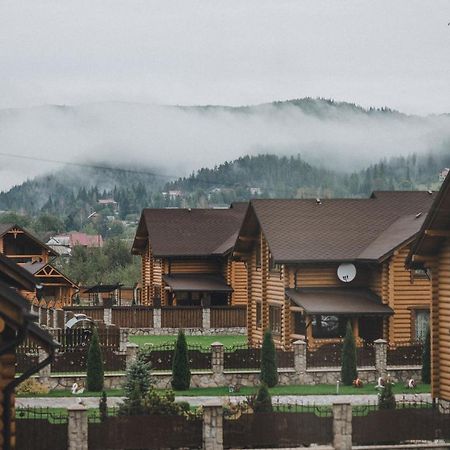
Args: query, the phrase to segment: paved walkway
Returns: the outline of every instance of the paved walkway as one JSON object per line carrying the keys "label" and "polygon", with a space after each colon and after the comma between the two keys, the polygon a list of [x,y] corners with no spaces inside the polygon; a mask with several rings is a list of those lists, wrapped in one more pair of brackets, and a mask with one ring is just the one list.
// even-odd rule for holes
{"label": "paved walkway", "polygon": [[[362,405],[377,402],[377,395],[309,395],[305,396],[287,395],[282,396],[272,396],[273,403],[288,404],[299,404],[330,405],[335,402],[347,402],[356,405]],[[61,408],[66,408],[76,403],[80,400],[89,408],[94,408],[98,407],[99,401],[99,397],[80,397],[75,396],[71,397],[50,398],[48,397],[28,397],[16,398],[16,407],[38,407]],[[195,406],[201,405],[211,402],[220,402],[225,403],[245,400],[245,396],[234,396],[212,397],[194,396],[192,397],[184,396],[182,397],[176,397],[176,401],[186,401]],[[396,396],[396,400],[419,401],[431,401],[431,394],[401,394]],[[112,407],[116,406],[123,401],[123,397],[108,397],[108,405]]]}

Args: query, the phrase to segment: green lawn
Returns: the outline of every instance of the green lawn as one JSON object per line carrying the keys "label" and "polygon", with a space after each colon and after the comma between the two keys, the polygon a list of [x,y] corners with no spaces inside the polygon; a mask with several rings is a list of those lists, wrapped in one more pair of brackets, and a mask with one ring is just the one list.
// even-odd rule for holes
{"label": "green lawn", "polygon": [[[216,342],[220,342],[226,347],[230,347],[236,345],[240,345],[247,344],[247,336],[243,335],[218,335],[216,336],[186,336],[188,345],[194,345],[209,348],[212,343]],[[159,335],[155,336],[130,336],[129,341],[135,343],[140,346],[157,346],[175,342],[177,335]]]}
{"label": "green lawn", "polygon": [[[278,386],[269,389],[271,395],[332,395],[336,394],[336,385],[322,385],[306,385]],[[193,388],[189,390],[176,392],[176,396],[218,396],[241,395],[250,395],[256,392],[257,387],[242,387],[239,393],[230,394],[227,387],[219,387],[215,388]],[[361,388],[355,388],[351,386],[340,386],[339,394],[351,395],[372,394],[379,392],[374,388],[374,384],[369,384]],[[407,389],[400,382],[392,387],[395,394],[430,393],[430,385],[426,384],[421,384],[417,386],[415,390]],[[36,397],[74,397],[69,391],[60,390],[53,391],[43,395],[36,395]],[[108,397],[119,396],[123,396],[123,390],[110,390],[106,391]],[[77,394],[76,397],[99,397],[101,393],[95,392],[85,392],[82,394]],[[35,397],[28,394],[27,397]]]}

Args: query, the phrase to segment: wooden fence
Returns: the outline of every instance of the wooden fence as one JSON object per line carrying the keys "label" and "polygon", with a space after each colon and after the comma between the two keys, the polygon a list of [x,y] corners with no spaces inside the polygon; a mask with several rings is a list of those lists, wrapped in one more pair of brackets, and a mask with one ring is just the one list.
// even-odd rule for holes
{"label": "wooden fence", "polygon": [[224,306],[222,307],[211,307],[210,314],[210,326],[213,328],[246,327],[247,325],[247,321],[246,306]]}
{"label": "wooden fence", "polygon": [[202,308],[197,307],[179,306],[174,306],[170,307],[161,307],[161,328],[202,328],[203,323],[202,318]]}
{"label": "wooden fence", "polygon": [[132,307],[112,307],[112,323],[120,327],[127,328],[148,328],[153,326],[153,309],[148,307],[142,306],[136,306]]}
{"label": "wooden fence", "polygon": [[71,312],[75,314],[84,314],[89,317],[93,320],[96,320],[103,321],[104,317],[104,310],[103,306],[88,306],[84,307],[72,306],[70,307],[63,307],[64,311]]}

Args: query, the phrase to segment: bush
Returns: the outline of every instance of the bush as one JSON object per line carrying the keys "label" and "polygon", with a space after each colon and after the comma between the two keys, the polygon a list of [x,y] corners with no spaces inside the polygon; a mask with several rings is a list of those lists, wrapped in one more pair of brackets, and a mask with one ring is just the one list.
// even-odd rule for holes
{"label": "bush", "polygon": [[386,381],[385,385],[380,394],[379,399],[379,409],[395,409],[396,407],[396,402],[395,397],[393,393],[392,388],[393,385],[389,378]]}
{"label": "bush", "polygon": [[174,390],[186,390],[190,388],[191,373],[189,368],[188,349],[186,339],[183,330],[179,330],[178,336],[175,347],[173,360],[172,371],[172,378],[171,385]]}
{"label": "bush", "polygon": [[32,395],[47,394],[49,391],[49,387],[45,384],[41,383],[33,378],[28,378],[18,385],[16,389],[16,395]]}
{"label": "bush", "polygon": [[428,328],[423,348],[422,366],[422,370],[421,374],[423,383],[430,384],[431,382],[431,346],[430,329]]}
{"label": "bush", "polygon": [[108,416],[107,401],[107,396],[105,391],[103,391],[99,403],[99,410],[100,418],[101,422],[107,421],[106,420]]}
{"label": "bush", "polygon": [[94,328],[88,352],[87,369],[87,390],[89,391],[98,392],[103,390],[104,382],[104,375],[103,360],[97,330],[98,329]]}
{"label": "bush", "polygon": [[356,346],[354,337],[350,321],[347,322],[346,332],[343,344],[342,354],[341,378],[344,385],[351,386],[358,376],[357,372],[356,355]]}
{"label": "bush", "polygon": [[130,397],[135,389],[136,389],[142,398],[148,392],[152,385],[152,381],[150,371],[150,364],[145,360],[145,356],[143,353],[139,353],[137,359],[132,363],[130,365],[126,372],[126,378],[125,382],[123,386],[125,395],[126,397]]}
{"label": "bush", "polygon": [[254,412],[257,413],[272,412],[273,409],[271,397],[267,385],[264,383],[262,383],[259,388],[256,398],[254,402]]}
{"label": "bush", "polygon": [[266,330],[264,335],[262,347],[261,352],[261,373],[260,378],[262,383],[265,383],[269,387],[274,387],[278,382],[278,376],[275,346],[273,340],[270,330]]}

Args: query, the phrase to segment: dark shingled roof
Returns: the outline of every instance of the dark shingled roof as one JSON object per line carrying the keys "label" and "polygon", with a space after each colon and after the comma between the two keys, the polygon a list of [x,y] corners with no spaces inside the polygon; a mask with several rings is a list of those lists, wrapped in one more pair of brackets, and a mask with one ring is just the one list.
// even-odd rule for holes
{"label": "dark shingled roof", "polygon": [[415,255],[426,257],[437,253],[445,240],[447,236],[432,236],[429,234],[425,234],[425,230],[439,230],[450,231],[450,175],[447,175],[436,197],[422,226],[416,242],[415,242],[407,259],[407,264],[411,266],[421,267],[424,262],[414,262],[413,259]]}
{"label": "dark shingled roof", "polygon": [[[423,217],[431,206],[433,195],[426,192],[374,192],[369,199],[323,199],[320,204],[313,200],[294,199],[290,200],[252,200],[239,236],[252,236],[259,224],[267,240],[274,260],[279,263],[362,261],[379,261],[398,246],[413,238],[422,225]],[[251,243],[238,239],[235,249],[236,254],[249,251]],[[416,218],[417,213],[423,214]]]}
{"label": "dark shingled roof", "polygon": [[28,271],[1,253],[0,254],[0,279],[4,281],[8,284],[20,289],[24,289],[30,291],[35,291],[36,281],[33,275]]}
{"label": "dark shingled roof", "polygon": [[153,253],[157,257],[186,256],[221,256],[227,253],[234,245],[236,234],[240,227],[248,205],[247,203],[235,203],[228,209],[143,209],[132,251],[137,254],[144,251],[148,236]]}
{"label": "dark shingled roof", "polygon": [[219,276],[204,274],[174,274],[172,275],[163,275],[163,278],[166,284],[174,291],[185,291],[208,292],[221,292],[226,293],[231,292],[234,290],[226,284],[225,279]]}
{"label": "dark shingled roof", "polygon": [[307,314],[330,315],[338,315],[377,316],[390,315],[394,313],[389,306],[382,303],[380,298],[368,289],[332,288],[305,288],[301,289],[287,289],[286,294],[293,302],[304,309]]}

